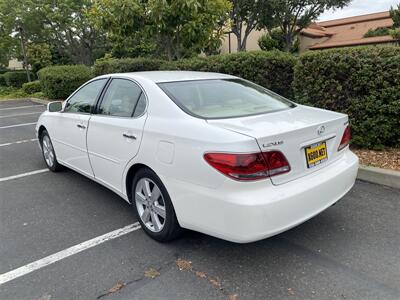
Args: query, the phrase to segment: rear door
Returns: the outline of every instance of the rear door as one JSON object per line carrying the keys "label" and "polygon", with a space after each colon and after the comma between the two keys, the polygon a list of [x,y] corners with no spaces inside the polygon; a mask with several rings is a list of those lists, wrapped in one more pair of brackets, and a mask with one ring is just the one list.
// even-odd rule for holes
{"label": "rear door", "polygon": [[57,157],[61,162],[89,176],[93,175],[88,156],[86,145],[86,137],[89,120],[91,116],[91,112],[108,78],[103,78],[89,82],[73,94],[67,101],[63,111],[58,114],[57,118],[53,118],[53,122],[50,133]]}
{"label": "rear door", "polygon": [[118,191],[122,191],[122,176],[124,169],[127,164],[138,152],[147,115],[146,112],[146,97],[140,86],[132,80],[120,78],[114,78],[109,84],[97,108],[96,113],[91,117],[89,125],[87,140],[88,151],[91,164],[96,178]]}

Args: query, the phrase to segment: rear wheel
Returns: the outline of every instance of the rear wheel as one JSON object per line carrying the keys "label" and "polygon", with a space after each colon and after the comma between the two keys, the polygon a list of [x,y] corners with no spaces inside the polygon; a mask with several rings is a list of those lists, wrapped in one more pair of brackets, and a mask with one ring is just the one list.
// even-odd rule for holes
{"label": "rear wheel", "polygon": [[156,240],[163,242],[169,241],[178,237],[183,231],[178,222],[175,213],[169,194],[159,178],[154,172],[149,169],[140,169],[134,176],[132,187],[132,203],[142,227],[149,236]]}
{"label": "rear wheel", "polygon": [[54,149],[49,135],[47,131],[43,130],[40,137],[40,141],[42,150],[43,157],[45,161],[47,166],[51,171],[56,172],[62,170],[62,166],[58,163]]}

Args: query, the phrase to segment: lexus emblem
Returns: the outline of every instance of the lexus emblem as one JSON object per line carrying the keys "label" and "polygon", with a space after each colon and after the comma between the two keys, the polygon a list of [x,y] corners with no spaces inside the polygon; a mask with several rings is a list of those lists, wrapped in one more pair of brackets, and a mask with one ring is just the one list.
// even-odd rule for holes
{"label": "lexus emblem", "polygon": [[325,131],[325,126],[321,125],[323,126],[320,126],[317,130],[318,135],[322,135]]}

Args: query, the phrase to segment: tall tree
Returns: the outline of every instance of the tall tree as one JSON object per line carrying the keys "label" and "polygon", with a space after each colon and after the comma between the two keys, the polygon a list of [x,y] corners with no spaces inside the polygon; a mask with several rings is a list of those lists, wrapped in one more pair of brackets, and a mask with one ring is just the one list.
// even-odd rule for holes
{"label": "tall tree", "polygon": [[228,14],[230,7],[229,1],[223,0],[149,0],[147,6],[147,10],[149,21],[148,29],[151,35],[156,38],[159,51],[164,52],[169,60],[192,56],[193,54],[198,53],[205,48],[210,45],[210,38],[213,34],[228,18]]}
{"label": "tall tree", "polygon": [[228,18],[230,4],[228,0],[111,0],[96,0],[91,13],[93,18],[97,19],[96,24],[106,30],[108,37],[113,41],[113,56],[136,56],[157,55],[172,60],[190,56],[203,50],[213,48],[216,38],[220,37],[218,30]]}
{"label": "tall tree", "polygon": [[101,47],[105,45],[105,39],[104,34],[94,27],[88,15],[88,11],[92,5],[92,0],[65,0],[61,1],[47,0],[26,0],[22,1],[6,0],[0,0],[0,17],[1,21],[7,29],[9,35],[14,36],[19,39],[22,32],[24,43],[46,43],[56,48],[59,53],[69,56],[74,63],[92,64]]}
{"label": "tall tree", "polygon": [[[285,40],[285,50],[290,52],[295,38],[303,28],[307,27],[310,23],[318,18],[326,10],[334,8],[342,8],[350,3],[352,0],[288,0],[284,1],[280,0],[270,0],[270,5],[269,9],[271,9],[269,14],[263,15],[260,21],[260,26],[271,30],[273,27],[277,26],[282,30]],[[275,21],[271,23],[271,17]]]}
{"label": "tall tree", "polygon": [[112,44],[112,56],[117,57],[127,57],[144,56],[152,53],[155,47],[154,43],[148,39],[146,29],[146,11],[145,3],[140,0],[95,0],[93,6],[90,11],[90,16],[97,28],[106,32],[108,38]]}
{"label": "tall tree", "polygon": [[231,32],[236,36],[237,44],[237,51],[246,51],[247,41],[248,37],[253,30],[259,27],[261,19],[265,22],[272,20],[271,15],[272,9],[270,0],[231,0],[232,8],[230,13],[231,25]]}

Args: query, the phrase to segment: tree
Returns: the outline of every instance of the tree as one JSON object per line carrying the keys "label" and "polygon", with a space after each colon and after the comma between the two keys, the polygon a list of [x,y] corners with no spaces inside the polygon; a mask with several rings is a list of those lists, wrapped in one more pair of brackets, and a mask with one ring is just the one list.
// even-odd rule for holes
{"label": "tree", "polygon": [[150,0],[146,1],[136,0],[96,0],[91,12],[92,18],[96,19],[97,26],[106,30],[108,38],[112,41],[113,45],[112,55],[117,57],[157,55],[172,60],[190,56],[203,50],[212,48],[216,43],[215,38],[220,38],[220,31],[218,31],[227,19],[230,5],[228,0]]}
{"label": "tree", "polygon": [[270,30],[276,26],[282,30],[285,40],[285,51],[290,51],[292,47],[296,37],[302,29],[308,26],[311,22],[315,20],[326,10],[333,8],[342,8],[350,3],[352,0],[288,0],[284,1],[278,0],[270,0],[270,13],[262,15],[259,26]]}
{"label": "tree", "polygon": [[65,0],[61,1],[47,0],[34,0],[42,2],[40,4],[36,3],[34,7],[41,19],[43,24],[42,36],[44,41],[58,48],[58,52],[67,54],[71,58],[74,63],[82,63],[88,65],[92,64],[97,57],[97,52],[101,57],[105,52],[106,48],[105,37],[102,31],[95,27],[88,13],[92,6],[92,0]]}
{"label": "tree", "polygon": [[393,39],[397,40],[397,44],[400,45],[400,2],[397,6],[397,9],[392,7],[391,7],[390,11],[390,15],[393,21],[393,25],[392,29],[389,30],[389,34],[393,37]]}
{"label": "tree", "polygon": [[237,51],[246,51],[247,39],[250,33],[255,29],[259,27],[261,19],[266,23],[272,20],[271,15],[272,9],[270,0],[231,0],[232,8],[230,13],[231,25],[231,32],[236,36],[237,42]]}
{"label": "tree", "polygon": [[90,11],[90,16],[97,28],[106,32],[107,38],[111,41],[112,47],[111,51],[112,56],[119,58],[124,57],[132,57],[149,55],[154,52],[155,46],[147,37],[145,32],[146,26],[145,4],[139,0],[95,0],[93,6]]}
{"label": "tree", "polygon": [[37,72],[42,68],[43,68],[52,64],[52,54],[50,45],[49,45],[45,43],[30,43],[27,47],[27,55],[29,59],[29,63],[31,66],[32,70],[35,74]]}
{"label": "tree", "polygon": [[285,47],[285,45],[283,33],[280,28],[275,28],[264,34],[259,38],[258,43],[259,46],[262,50],[267,51],[274,50],[274,49],[283,51]]}
{"label": "tree", "polygon": [[228,14],[230,7],[229,1],[224,0],[149,0],[147,6],[147,12],[149,20],[148,27],[150,35],[154,37],[158,46],[158,50],[166,55],[169,60],[178,59],[185,57],[189,57],[196,53],[211,45],[213,33],[221,27],[228,18]]}
{"label": "tree", "polygon": [[47,0],[26,0],[22,1],[6,0],[0,0],[0,16],[1,22],[9,35],[22,40],[25,47],[30,43],[46,43],[53,46],[62,54],[69,56],[74,63],[92,64],[95,59],[97,54],[103,55],[105,51],[99,53],[100,48],[105,46],[105,37],[103,33],[96,30],[88,17],[88,11],[92,5],[92,0],[65,0],[61,1]]}
{"label": "tree", "polygon": [[15,50],[17,46],[14,39],[8,34],[3,31],[3,30],[0,23],[0,69],[4,69],[4,68],[8,67],[9,60],[12,58],[16,50]]}
{"label": "tree", "polygon": [[393,21],[393,28],[399,28],[400,26],[400,2],[398,5],[397,3],[397,8],[395,8],[391,7],[390,11],[390,15]]}

